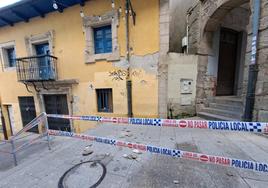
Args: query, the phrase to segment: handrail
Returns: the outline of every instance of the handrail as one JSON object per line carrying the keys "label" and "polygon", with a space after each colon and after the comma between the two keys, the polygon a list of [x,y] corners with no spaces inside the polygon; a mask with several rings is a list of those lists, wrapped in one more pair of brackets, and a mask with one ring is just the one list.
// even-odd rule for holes
{"label": "handrail", "polygon": [[44,113],[42,113],[35,118],[31,121],[22,129],[14,135],[12,136],[10,140],[15,140],[15,138],[22,134],[22,133],[27,131],[34,127],[40,123],[42,117],[42,121],[46,116],[46,113],[42,112]]}
{"label": "handrail", "polygon": [[57,57],[47,54],[43,54],[45,55],[39,55],[31,56],[16,58],[16,60],[32,59],[35,58],[49,57],[51,57],[55,59],[59,59]]}
{"label": "handrail", "polygon": [[46,54],[48,55],[41,55],[26,57],[21,58],[17,58],[16,61],[17,78],[19,82],[24,82],[24,81],[28,82],[41,81],[57,80],[57,57],[53,56]]}
{"label": "handrail", "polygon": [[[45,136],[47,136],[48,148],[51,149],[50,146],[50,140],[48,132],[48,127],[47,114],[44,112],[40,114],[30,122],[22,129],[10,138],[10,140],[6,141],[1,141],[0,139],[0,142],[11,144],[12,150],[11,148],[11,152],[5,151],[0,150],[0,152],[12,154],[14,161],[15,166],[17,166],[17,152],[20,151],[27,146],[31,145],[39,139]],[[40,125],[38,124],[42,122],[45,124],[45,132],[40,134],[39,136],[28,141],[24,143],[17,147],[15,147],[15,141],[16,141],[22,138],[16,138],[18,137],[23,133],[29,130],[34,127]]]}

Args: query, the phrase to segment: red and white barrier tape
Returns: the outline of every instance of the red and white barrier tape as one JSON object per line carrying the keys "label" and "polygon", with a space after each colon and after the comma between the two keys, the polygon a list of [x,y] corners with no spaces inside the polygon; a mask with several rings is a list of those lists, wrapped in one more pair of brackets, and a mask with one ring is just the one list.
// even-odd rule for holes
{"label": "red and white barrier tape", "polygon": [[199,129],[222,130],[240,132],[245,132],[264,133],[268,133],[268,123],[260,122],[251,122],[229,121],[217,121],[195,120],[179,120],[169,119],[147,118],[135,118],[115,117],[111,117],[89,116],[73,116],[65,115],[49,114],[46,116],[53,118],[58,118],[78,120],[89,121],[101,122],[105,123],[124,124],[139,125],[150,126],[169,127],[186,128]]}
{"label": "red and white barrier tape", "polygon": [[47,131],[50,135],[59,136],[69,137],[74,138],[106,144],[114,146],[123,147],[134,149],[137,149],[141,151],[148,152],[153,154],[157,154],[174,157],[202,162],[202,163],[213,164],[229,167],[254,171],[259,172],[268,173],[268,164],[266,163],[257,162],[231,158],[204,154],[185,151],[174,149],[160,147],[148,145],[133,143],[118,140],[107,138],[95,136],[79,134],[74,133],[70,132],[51,130]]}

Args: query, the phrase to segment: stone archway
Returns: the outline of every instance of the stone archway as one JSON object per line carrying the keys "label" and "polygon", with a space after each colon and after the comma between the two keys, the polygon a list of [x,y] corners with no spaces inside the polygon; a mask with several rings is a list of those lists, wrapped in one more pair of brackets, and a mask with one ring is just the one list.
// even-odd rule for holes
{"label": "stone archway", "polygon": [[[200,20],[199,25],[200,29],[197,44],[197,54],[199,54],[199,60],[198,71],[196,103],[197,107],[197,111],[199,111],[203,108],[208,106],[210,99],[216,96],[217,90],[217,83],[218,65],[211,66],[213,61],[220,61],[215,59],[215,36],[218,32],[220,38],[220,28],[224,25],[223,20],[229,20],[225,18],[234,13],[238,13],[233,10],[240,8],[242,4],[243,5],[250,2],[250,0],[208,0],[200,4],[200,14],[199,18]],[[232,29],[245,32],[245,41],[247,38],[247,29],[246,25],[249,23],[243,23],[243,28],[236,28],[237,22],[241,22],[238,16],[234,22],[235,23],[231,23],[225,24]],[[241,79],[238,77],[236,82],[239,82],[242,86],[243,78],[243,74]],[[241,67],[239,68],[244,70],[242,65],[236,65]],[[247,16],[250,17],[250,10]],[[241,61],[245,60],[245,53],[243,56],[244,60]],[[246,46],[246,42],[242,45]],[[238,91],[242,94],[242,90]],[[246,8],[250,9],[249,6]]]}

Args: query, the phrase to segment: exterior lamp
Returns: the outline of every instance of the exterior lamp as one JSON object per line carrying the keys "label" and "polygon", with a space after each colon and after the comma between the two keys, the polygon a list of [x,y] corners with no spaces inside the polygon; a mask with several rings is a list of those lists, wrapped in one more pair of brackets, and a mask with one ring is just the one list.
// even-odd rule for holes
{"label": "exterior lamp", "polygon": [[85,16],[83,11],[81,9],[80,14],[81,18],[84,18]]}
{"label": "exterior lamp", "polygon": [[56,11],[58,9],[58,5],[56,1],[54,0],[53,3],[53,7]]}
{"label": "exterior lamp", "polygon": [[60,10],[58,9],[62,10],[64,8],[69,7],[65,4],[60,3],[55,0],[53,0],[53,8],[56,10]]}

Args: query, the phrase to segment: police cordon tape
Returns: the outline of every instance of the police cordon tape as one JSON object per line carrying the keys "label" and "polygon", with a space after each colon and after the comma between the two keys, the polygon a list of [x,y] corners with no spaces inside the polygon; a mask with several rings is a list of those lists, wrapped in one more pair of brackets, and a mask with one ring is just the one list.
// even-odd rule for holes
{"label": "police cordon tape", "polygon": [[169,119],[147,118],[136,118],[116,117],[112,117],[90,116],[71,116],[67,115],[47,114],[48,117],[56,118],[71,119],[76,120],[91,121],[107,123],[124,124],[138,125],[153,126],[168,127],[187,128],[202,129],[219,130],[247,132],[262,133],[268,133],[268,123],[258,122],[251,122],[229,121],[217,121],[195,120],[181,120]]}
{"label": "police cordon tape", "polygon": [[79,134],[71,132],[60,131],[52,130],[48,130],[49,135],[57,136],[61,136],[74,138],[81,139],[87,141],[91,141],[106,144],[113,146],[130,148],[131,149],[137,149],[144,152],[148,152],[153,154],[157,154],[185,159],[202,162],[204,163],[213,164],[229,167],[254,171],[259,172],[268,173],[268,164],[259,162],[236,159],[226,157],[216,156],[198,153],[185,151],[180,150],[154,146],[134,143],[123,141],[107,138],[95,136]]}

